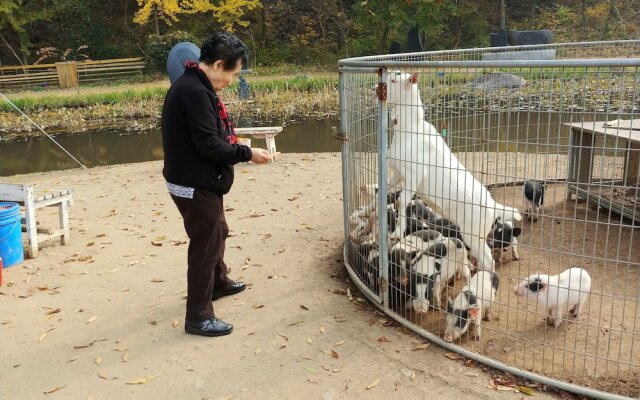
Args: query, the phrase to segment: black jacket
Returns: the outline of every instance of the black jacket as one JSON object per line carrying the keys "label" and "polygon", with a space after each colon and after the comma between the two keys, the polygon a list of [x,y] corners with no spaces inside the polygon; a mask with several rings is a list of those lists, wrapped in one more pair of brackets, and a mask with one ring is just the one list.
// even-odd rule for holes
{"label": "black jacket", "polygon": [[231,132],[227,131],[221,117],[216,94],[204,72],[196,67],[187,67],[183,75],[170,87],[165,98],[162,115],[162,132],[164,155],[163,175],[168,182],[188,187],[207,189],[222,194],[228,193],[234,180],[233,164],[244,162],[251,160],[251,148],[233,143],[235,138]]}

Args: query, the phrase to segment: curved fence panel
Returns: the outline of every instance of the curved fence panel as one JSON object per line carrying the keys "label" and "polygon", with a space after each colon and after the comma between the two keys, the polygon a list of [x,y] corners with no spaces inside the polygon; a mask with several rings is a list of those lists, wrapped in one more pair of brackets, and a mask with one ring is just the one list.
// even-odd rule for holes
{"label": "curved fence panel", "polygon": [[640,41],[619,41],[477,49],[389,55],[340,60],[341,133],[345,136],[343,159],[345,258],[348,272],[363,292],[389,315],[432,341],[489,365],[571,391],[601,398],[640,398]]}

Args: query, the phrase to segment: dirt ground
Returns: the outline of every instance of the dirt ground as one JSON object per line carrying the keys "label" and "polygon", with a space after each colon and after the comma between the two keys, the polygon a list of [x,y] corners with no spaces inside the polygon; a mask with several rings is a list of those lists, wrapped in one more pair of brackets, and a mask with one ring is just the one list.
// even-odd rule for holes
{"label": "dirt ground", "polygon": [[[233,334],[219,338],[206,338],[184,334],[187,239],[178,213],[170,199],[161,176],[161,162],[154,162],[6,177],[2,181],[38,184],[39,188],[72,188],[75,202],[70,210],[72,234],[70,244],[44,243],[38,257],[4,270],[0,298],[0,341],[3,345],[0,367],[0,399],[176,399],[380,399],[521,399],[523,394],[504,386],[490,384],[496,372],[471,362],[446,358],[447,353],[397,325],[363,300],[346,277],[342,255],[343,234],[340,154],[285,154],[275,163],[263,166],[244,164],[236,167],[236,183],[224,202],[231,231],[226,256],[233,278],[249,282],[248,290],[234,297],[221,299],[214,303],[217,316],[235,325]],[[58,216],[49,208],[37,214],[41,228],[53,225]],[[537,399],[560,398],[543,386],[535,388]]]}

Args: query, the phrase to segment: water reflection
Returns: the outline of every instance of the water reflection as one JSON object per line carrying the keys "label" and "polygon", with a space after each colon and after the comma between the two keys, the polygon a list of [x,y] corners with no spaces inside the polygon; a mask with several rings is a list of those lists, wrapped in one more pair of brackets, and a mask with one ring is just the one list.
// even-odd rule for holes
{"label": "water reflection", "polygon": [[[54,137],[62,146],[87,167],[158,160],[163,158],[161,134],[159,128],[130,134],[123,129],[102,129],[74,135],[61,135]],[[74,168],[79,167],[74,161],[49,139],[43,138],[0,142],[0,176]],[[285,153],[335,152],[340,151],[340,142],[331,136],[331,127],[339,125],[336,119],[304,121],[287,125],[276,138],[277,151]],[[264,140],[254,139],[252,145],[260,147],[265,147]],[[265,125],[279,125],[273,122]]]}
{"label": "water reflection", "polygon": [[[611,115],[593,113],[589,114],[513,112],[505,113],[433,115],[432,122],[439,131],[446,127],[449,145],[454,152],[469,151],[549,152],[562,153],[567,151],[569,129],[562,123],[611,119]],[[103,129],[75,135],[62,135],[55,138],[61,145],[88,167],[116,164],[141,162],[162,159],[163,155],[160,129],[131,133],[123,129]],[[0,142],[0,176],[74,168],[78,166],[72,159],[48,139],[39,138],[19,141]],[[302,121],[288,124],[276,138],[277,151],[284,153],[337,152],[341,150],[341,142],[332,136],[332,127],[340,125],[337,119]],[[280,125],[280,122],[257,123],[251,120],[238,120],[238,126]],[[362,128],[376,135],[372,121],[364,119]],[[265,147],[264,140],[254,139],[252,145],[260,147]]]}

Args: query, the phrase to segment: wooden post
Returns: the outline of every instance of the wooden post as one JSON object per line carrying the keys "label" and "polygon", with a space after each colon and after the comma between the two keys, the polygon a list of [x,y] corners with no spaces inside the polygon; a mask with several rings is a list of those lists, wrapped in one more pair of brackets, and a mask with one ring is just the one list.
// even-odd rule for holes
{"label": "wooden post", "polygon": [[59,62],[55,63],[58,77],[59,84],[61,88],[75,88],[79,86],[78,74],[77,69],[77,65],[75,61],[71,61],[67,62]]}

